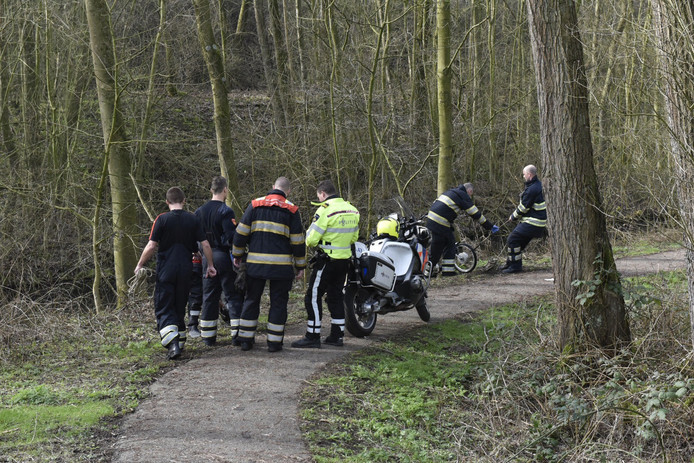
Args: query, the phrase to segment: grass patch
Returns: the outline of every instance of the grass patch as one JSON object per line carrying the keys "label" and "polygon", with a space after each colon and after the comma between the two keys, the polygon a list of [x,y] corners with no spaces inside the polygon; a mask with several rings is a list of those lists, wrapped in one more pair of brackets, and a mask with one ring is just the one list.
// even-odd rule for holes
{"label": "grass patch", "polygon": [[686,277],[682,271],[624,281],[634,342],[616,357],[609,358],[596,351],[567,362],[553,342],[556,317],[550,299],[541,299],[519,305],[496,307],[471,318],[430,326],[369,349],[326,369],[303,391],[301,400],[302,430],[318,463],[346,462],[541,461],[653,461],[694,462],[694,370],[687,358],[689,342]]}

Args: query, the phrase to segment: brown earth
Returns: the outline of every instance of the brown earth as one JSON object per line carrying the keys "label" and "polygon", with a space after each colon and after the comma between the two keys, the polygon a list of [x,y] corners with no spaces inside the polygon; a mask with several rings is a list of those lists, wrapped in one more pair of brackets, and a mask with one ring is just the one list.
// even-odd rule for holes
{"label": "brown earth", "polygon": [[[143,402],[134,413],[125,418],[113,450],[113,462],[124,463],[145,462],[150,463],[179,461],[252,463],[271,462],[312,462],[313,458],[304,443],[299,428],[298,405],[299,393],[306,380],[327,364],[360,349],[422,324],[416,310],[380,316],[374,333],[363,340],[346,335],[344,347],[325,346],[321,349],[293,349],[287,347],[279,353],[268,353],[262,336],[257,337],[254,350],[244,352],[228,343],[213,349],[202,357],[179,364],[151,385],[151,398]],[[519,274],[483,276],[466,281],[462,284],[429,289],[430,323],[436,323],[459,315],[548,293],[553,289],[551,271],[533,271]],[[624,277],[685,267],[684,251],[679,250],[618,260],[618,268]],[[304,324],[288,326],[285,347],[303,335]]]}

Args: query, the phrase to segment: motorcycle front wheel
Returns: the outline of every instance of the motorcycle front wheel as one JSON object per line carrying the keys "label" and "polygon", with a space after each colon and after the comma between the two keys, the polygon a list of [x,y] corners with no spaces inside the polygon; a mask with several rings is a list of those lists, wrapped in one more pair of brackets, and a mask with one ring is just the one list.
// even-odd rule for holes
{"label": "motorcycle front wheel", "polygon": [[419,316],[422,321],[427,322],[430,320],[431,316],[427,306],[427,297],[425,294],[420,300],[415,307],[417,312]]}
{"label": "motorcycle front wheel", "polygon": [[372,312],[364,314],[363,305],[367,300],[369,296],[369,292],[352,283],[345,288],[344,306],[345,308],[345,324],[348,331],[353,335],[357,337],[364,337],[370,335],[376,326],[377,314]]}

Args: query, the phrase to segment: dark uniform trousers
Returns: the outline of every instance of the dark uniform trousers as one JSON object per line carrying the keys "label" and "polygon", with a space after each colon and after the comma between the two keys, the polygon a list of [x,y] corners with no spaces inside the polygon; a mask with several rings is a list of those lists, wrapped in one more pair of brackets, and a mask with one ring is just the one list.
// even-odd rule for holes
{"label": "dark uniform trousers", "polygon": [[546,232],[546,227],[539,227],[523,222],[516,226],[507,239],[508,255],[507,267],[515,269],[522,269],[522,252],[528,244],[533,238],[540,238],[544,236]]}
{"label": "dark uniform trousers", "polygon": [[314,264],[305,298],[305,307],[308,315],[307,330],[307,336],[314,338],[318,338],[321,332],[322,308],[322,299],[325,294],[326,301],[331,317],[331,338],[344,337],[345,320],[343,287],[344,288],[349,263],[349,259],[331,259],[324,255]]}
{"label": "dark uniform trousers", "polygon": [[183,347],[186,339],[185,310],[190,288],[190,278],[192,269],[191,254],[184,246],[177,244],[165,252],[157,254],[157,277],[154,296],[155,314],[162,344],[165,348],[173,341],[178,340],[180,346]]}
{"label": "dark uniform trousers", "polygon": [[[222,248],[213,248],[213,259],[217,274],[214,278],[203,278],[202,311],[200,317],[200,330],[202,339],[216,339],[219,313],[219,302],[223,290],[231,322],[232,337],[237,334],[244,296],[235,286],[236,274],[228,249]],[[207,261],[203,256],[203,272],[207,270]]]}
{"label": "dark uniform trousers", "polygon": [[[267,339],[268,345],[281,345],[283,341],[285,324],[287,319],[287,307],[293,279],[281,279],[279,280],[269,280],[270,307],[268,316],[267,331]],[[242,342],[254,342],[260,310],[260,304],[267,279],[253,277],[246,275],[246,292],[240,321],[238,339]]]}
{"label": "dark uniform trousers", "polygon": [[453,229],[449,228],[446,233],[440,233],[437,231],[430,231],[432,236],[430,252],[430,261],[434,267],[439,261],[443,257],[441,268],[444,275],[454,275],[455,273],[454,263],[455,257],[455,239]]}
{"label": "dark uniform trousers", "polygon": [[201,312],[203,293],[202,261],[197,259],[192,260],[191,284],[188,299],[188,326],[197,326],[199,317]]}

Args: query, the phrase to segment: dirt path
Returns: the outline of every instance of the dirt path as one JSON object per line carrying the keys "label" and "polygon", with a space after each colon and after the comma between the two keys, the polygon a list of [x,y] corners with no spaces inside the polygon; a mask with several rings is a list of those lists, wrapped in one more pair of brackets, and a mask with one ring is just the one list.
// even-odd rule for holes
{"label": "dirt path", "polygon": [[[326,364],[373,343],[381,341],[402,330],[422,323],[413,310],[380,317],[373,335],[363,340],[347,336],[343,348],[325,346],[321,349],[286,349],[278,353],[268,354],[263,338],[259,338],[255,349],[245,352],[228,344],[212,350],[203,357],[179,365],[151,386],[151,398],[142,403],[134,413],[125,418],[114,451],[113,462],[125,463],[144,462],[151,463],[179,461],[252,463],[271,462],[313,462],[301,436],[298,417],[298,395],[306,379]],[[477,311],[494,305],[508,303],[552,292],[551,272],[539,271],[508,275],[495,275],[466,282],[462,285],[430,290],[429,303],[433,323],[454,317],[464,312]],[[672,251],[655,255],[623,259],[618,262],[619,271],[627,277],[684,267],[684,251]],[[304,324],[289,327],[284,346],[303,335]]]}

